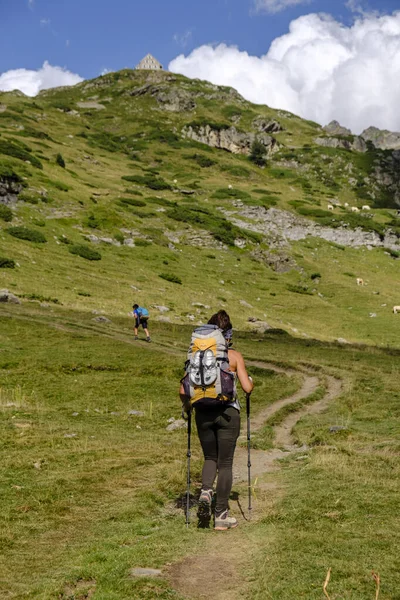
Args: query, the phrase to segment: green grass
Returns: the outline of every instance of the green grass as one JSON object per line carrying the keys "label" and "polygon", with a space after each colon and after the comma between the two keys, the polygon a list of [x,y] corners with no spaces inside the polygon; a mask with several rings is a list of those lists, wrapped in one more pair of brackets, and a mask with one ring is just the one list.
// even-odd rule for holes
{"label": "green grass", "polygon": [[[185,490],[186,430],[169,433],[165,429],[170,416],[179,417],[178,381],[182,373],[191,328],[152,324],[153,347],[132,342],[132,323],[126,318],[111,317],[112,324],[94,324],[91,315],[55,307],[55,314],[27,304],[7,308],[0,316],[4,351],[0,353],[0,419],[2,428],[1,527],[0,543],[7,568],[1,567],[1,593],[44,600],[71,595],[75,586],[94,588],[94,597],[143,600],[180,598],[165,577],[155,581],[130,579],[129,571],[133,566],[160,568],[177,561],[196,561],[198,556],[212,552],[218,542],[212,531],[184,528],[184,513],[174,505]],[[279,470],[257,481],[253,520],[246,524],[241,517],[240,528],[229,537],[235,549],[235,567],[245,587],[240,597],[248,599],[272,596],[288,600],[294,596],[320,599],[327,568],[333,567],[329,593],[354,600],[375,596],[370,571],[380,572],[383,597],[397,598],[400,581],[396,561],[399,549],[398,531],[398,352],[357,346],[342,347],[284,336],[258,336],[236,331],[236,347],[248,357],[294,365],[301,363],[327,370],[345,379],[345,391],[324,414],[303,420],[295,429],[296,438],[310,447],[303,460],[288,458]],[[298,389],[298,380],[252,367],[255,384],[253,412]],[[194,433],[192,467],[193,489],[199,486],[201,451]],[[243,506],[246,502],[247,486],[233,484]],[[331,434],[331,425],[346,425],[347,435]],[[263,491],[263,480],[277,491]],[[235,500],[230,501],[235,514],[240,515]],[[133,409],[142,412],[142,416],[129,415]]]}

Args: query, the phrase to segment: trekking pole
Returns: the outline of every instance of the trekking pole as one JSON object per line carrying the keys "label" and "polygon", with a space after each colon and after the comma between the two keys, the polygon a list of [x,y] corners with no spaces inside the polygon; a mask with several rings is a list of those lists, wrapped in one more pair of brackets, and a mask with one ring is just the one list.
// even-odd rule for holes
{"label": "trekking pole", "polygon": [[187,457],[187,485],[186,506],[186,527],[189,527],[190,517],[190,470],[191,448],[191,422],[192,412],[191,409],[188,413],[187,421],[188,423],[188,434]]}
{"label": "trekking pole", "polygon": [[250,447],[250,440],[251,442],[250,433],[250,399],[251,393],[246,393],[246,401],[247,423],[247,437],[248,459],[247,465],[248,467],[248,500],[249,520],[251,517],[251,512],[252,508],[251,503],[251,470]]}

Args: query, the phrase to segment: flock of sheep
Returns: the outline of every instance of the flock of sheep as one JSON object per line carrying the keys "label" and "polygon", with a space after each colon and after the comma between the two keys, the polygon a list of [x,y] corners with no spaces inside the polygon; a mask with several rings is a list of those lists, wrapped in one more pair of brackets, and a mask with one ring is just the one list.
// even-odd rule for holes
{"label": "flock of sheep", "polygon": [[[347,202],[343,204],[344,208],[350,208],[351,212],[357,213],[361,211],[358,207],[352,206],[351,205],[351,208]],[[336,205],[329,204],[327,205],[327,209],[331,211],[333,211],[335,207],[339,207],[343,206],[339,203],[334,204]],[[361,209],[361,210],[366,211],[370,211],[371,209],[369,205],[363,205]]]}

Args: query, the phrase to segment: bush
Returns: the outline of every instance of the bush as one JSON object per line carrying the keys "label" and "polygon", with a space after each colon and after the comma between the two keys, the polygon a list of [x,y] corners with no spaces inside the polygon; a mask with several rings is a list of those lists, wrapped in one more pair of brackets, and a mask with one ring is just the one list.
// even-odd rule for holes
{"label": "bush", "polygon": [[140,239],[135,239],[135,246],[142,247],[147,247],[151,245],[151,242],[147,240],[138,238]]}
{"label": "bush", "polygon": [[101,255],[100,253],[85,245],[73,245],[69,247],[69,252],[72,254],[77,255],[87,260],[94,261],[101,260]]}
{"label": "bush", "polygon": [[3,163],[4,164],[0,164],[0,179],[6,180],[6,181],[18,183],[22,183],[22,179],[13,169],[10,165],[7,165]]}
{"label": "bush", "polygon": [[163,179],[151,173],[144,175],[121,176],[123,180],[139,184],[147,187],[154,190],[171,190],[171,186]]}
{"label": "bush", "polygon": [[308,287],[304,285],[301,285],[287,284],[287,287],[288,291],[299,294],[308,295],[313,295],[312,291],[310,291]]}
{"label": "bush", "polygon": [[134,189],[128,188],[127,187],[124,191],[124,193],[133,194],[131,195],[139,196],[143,196],[142,192],[139,191]]}
{"label": "bush", "polygon": [[266,165],[266,156],[267,152],[265,147],[256,137],[251,146],[251,152],[250,150],[249,160],[258,166],[262,167]]}
{"label": "bush", "polygon": [[68,238],[64,235],[62,235],[57,239],[62,243],[67,245],[71,245],[73,242]]}
{"label": "bush", "polygon": [[39,202],[39,198],[35,195],[30,192],[26,191],[24,191],[19,194],[18,199],[21,201],[32,204],[38,204]]}
{"label": "bush", "polygon": [[65,191],[65,192],[69,191],[69,187],[67,185],[60,181],[56,180],[51,180],[50,183],[57,189],[61,191]]}
{"label": "bush", "polygon": [[56,162],[60,167],[65,168],[66,165],[62,155],[60,154],[62,153],[58,153],[56,157]]}
{"label": "bush", "polygon": [[11,268],[11,269],[15,268],[16,265],[14,260],[3,257],[0,257],[0,268]]}
{"label": "bush", "polygon": [[91,228],[96,229],[100,227],[100,223],[98,219],[96,218],[94,214],[90,214],[87,219],[85,223],[85,225]]}
{"label": "bush", "polygon": [[23,161],[28,161],[35,167],[41,169],[43,168],[42,163],[32,154],[32,150],[25,144],[17,140],[11,138],[7,139],[0,139],[0,154],[4,154]]}
{"label": "bush", "polygon": [[147,203],[142,200],[137,199],[133,198],[121,198],[120,197],[119,202],[121,205],[125,205],[141,207],[145,207]]}
{"label": "bush", "polygon": [[13,216],[13,212],[12,211],[9,207],[2,204],[0,204],[0,219],[4,220],[4,221],[8,222],[12,221]]}
{"label": "bush", "polygon": [[216,161],[215,161],[210,158],[206,156],[201,154],[196,153],[191,155],[186,155],[185,158],[190,160],[194,160],[200,167],[204,168],[208,168],[216,164]]}
{"label": "bush", "polygon": [[218,188],[210,198],[217,199],[223,199],[232,198],[244,200],[251,199],[251,195],[242,190],[235,188]]}
{"label": "bush", "polygon": [[181,285],[182,285],[182,281],[178,276],[171,274],[163,273],[159,275],[159,277],[167,281]]}
{"label": "bush", "polygon": [[15,227],[11,227],[7,229],[7,232],[14,237],[20,239],[38,243],[46,243],[47,240],[43,233],[39,231],[27,228],[23,226],[17,226]]}
{"label": "bush", "polygon": [[310,277],[311,277],[312,280],[319,279],[321,278],[321,274],[317,272],[316,273],[312,273]]}
{"label": "bush", "polygon": [[118,232],[117,231],[114,235],[114,239],[120,243],[123,244],[125,239],[122,233]]}

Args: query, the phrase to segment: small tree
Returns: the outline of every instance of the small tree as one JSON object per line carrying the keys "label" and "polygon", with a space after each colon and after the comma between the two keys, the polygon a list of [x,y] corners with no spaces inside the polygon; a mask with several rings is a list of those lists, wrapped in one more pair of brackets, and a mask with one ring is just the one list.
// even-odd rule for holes
{"label": "small tree", "polygon": [[255,138],[252,144],[251,149],[250,155],[249,157],[250,161],[259,166],[262,167],[266,165],[266,149],[264,145],[256,138]]}
{"label": "small tree", "polygon": [[65,168],[66,165],[62,155],[60,154],[62,153],[58,153],[56,157],[56,162],[60,167]]}

